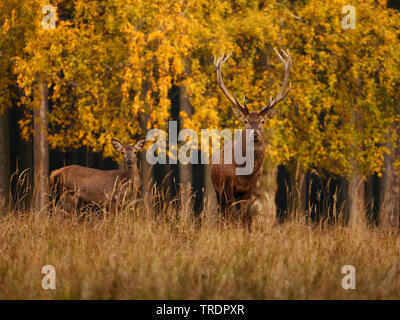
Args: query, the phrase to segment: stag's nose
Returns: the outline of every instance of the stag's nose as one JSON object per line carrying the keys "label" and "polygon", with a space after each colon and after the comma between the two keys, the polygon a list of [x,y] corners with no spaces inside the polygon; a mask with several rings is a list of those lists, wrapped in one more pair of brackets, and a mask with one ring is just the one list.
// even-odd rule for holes
{"label": "stag's nose", "polygon": [[132,160],[127,160],[127,165],[130,166],[134,163],[133,162]]}
{"label": "stag's nose", "polygon": [[259,131],[254,130],[251,135],[254,139],[258,139],[258,138],[260,135]]}

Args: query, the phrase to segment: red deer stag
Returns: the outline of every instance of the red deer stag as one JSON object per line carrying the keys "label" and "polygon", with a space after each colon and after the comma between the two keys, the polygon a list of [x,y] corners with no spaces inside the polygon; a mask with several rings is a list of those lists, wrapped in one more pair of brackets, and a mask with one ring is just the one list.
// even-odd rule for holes
{"label": "red deer stag", "polygon": [[[213,155],[213,163],[211,169],[211,178],[217,197],[220,208],[221,215],[227,219],[231,218],[235,206],[240,211],[235,214],[243,223],[247,223],[250,228],[252,217],[251,206],[252,202],[251,197],[253,193],[260,175],[260,169],[264,159],[266,146],[264,128],[265,120],[272,118],[276,111],[274,108],[278,103],[286,98],[291,88],[291,83],[286,91],[288,83],[292,60],[289,51],[282,51],[284,58],[274,49],[283,63],[285,68],[282,87],[275,99],[270,98],[269,102],[260,112],[250,112],[245,102],[241,104],[237,100],[226,88],[222,79],[221,71],[222,65],[226,62],[230,55],[225,57],[224,54],[218,59],[214,58],[214,64],[216,68],[218,84],[223,93],[233,105],[233,112],[236,117],[243,121],[244,127],[240,136],[236,138],[231,144],[226,144],[222,150],[217,150]],[[250,136],[253,142],[253,150],[249,150],[254,154],[254,168],[251,174],[247,175],[237,175],[236,169],[244,166],[236,163],[234,156],[234,152],[235,148],[242,149],[242,155],[246,147],[246,129],[252,129]],[[224,154],[231,154],[233,159],[232,163],[224,163]],[[219,158],[219,163],[216,164],[214,160]]]}
{"label": "red deer stag", "polygon": [[[58,190],[60,194],[60,199],[63,203],[65,211],[74,211],[77,207],[78,203],[84,203],[88,204],[93,203],[103,205],[108,203],[115,204],[118,199],[118,195],[126,195],[127,190],[138,190],[140,181],[137,163],[137,153],[144,145],[146,139],[139,139],[135,145],[124,145],[116,139],[112,139],[112,146],[121,153],[124,159],[124,165],[122,169],[112,170],[101,170],[75,165],[68,166],[52,171],[50,177],[50,184]],[[133,187],[133,189],[128,188]]]}

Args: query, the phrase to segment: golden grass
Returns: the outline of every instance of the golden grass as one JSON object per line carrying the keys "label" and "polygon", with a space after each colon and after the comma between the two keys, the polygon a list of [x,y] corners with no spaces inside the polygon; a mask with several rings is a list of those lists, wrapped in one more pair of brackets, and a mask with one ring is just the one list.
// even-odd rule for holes
{"label": "golden grass", "polygon": [[[245,228],[218,225],[210,214],[204,214],[202,226],[198,226],[189,217],[181,215],[171,207],[157,217],[140,205],[135,211],[126,209],[112,215],[81,221],[75,216],[48,215],[48,212],[24,212],[10,211],[0,219],[0,299],[385,299],[400,298],[400,267],[399,262],[400,242],[398,236],[378,229],[369,229],[365,227],[351,228],[341,226],[325,227],[307,225],[295,220],[279,225],[265,213],[257,214],[251,233]],[[341,286],[342,277],[341,268],[347,264],[354,265],[357,271],[357,290],[344,290]],[[42,277],[41,268],[47,264],[53,265],[56,270],[56,290],[44,290],[41,286]]]}

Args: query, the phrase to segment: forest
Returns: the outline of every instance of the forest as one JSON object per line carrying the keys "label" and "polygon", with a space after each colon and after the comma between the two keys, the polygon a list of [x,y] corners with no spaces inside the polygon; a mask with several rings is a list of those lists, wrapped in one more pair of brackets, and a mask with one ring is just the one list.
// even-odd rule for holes
{"label": "forest", "polygon": [[[223,74],[226,85],[237,98],[245,96],[250,110],[260,110],[279,90],[282,83],[283,67],[273,48],[289,50],[293,63],[290,76],[291,92],[279,105],[275,116],[265,124],[266,152],[255,194],[257,214],[255,228],[267,228],[275,240],[279,241],[279,224],[286,232],[298,235],[308,226],[337,225],[337,229],[329,231],[325,245],[330,246],[338,235],[343,246],[348,241],[357,247],[369,233],[375,244],[380,242],[379,229],[398,232],[400,204],[400,3],[395,0],[228,0],[220,1],[198,0],[108,0],[3,0],[0,9],[0,204],[5,217],[4,235],[12,231],[6,224],[19,225],[8,215],[30,212],[34,214],[9,237],[18,244],[24,237],[23,228],[30,226],[40,234],[48,232],[35,223],[36,219],[55,232],[56,226],[33,213],[45,211],[52,199],[47,180],[51,171],[66,165],[76,164],[99,169],[121,168],[121,157],[110,142],[114,137],[125,143],[134,143],[150,129],[159,128],[167,131],[169,121],[178,121],[178,129],[191,128],[200,134],[201,129],[240,129],[243,123],[233,114],[231,103],[220,93],[213,58],[232,52],[224,67]],[[173,256],[172,247],[168,247],[168,228],[177,228],[179,241],[186,237],[197,248],[210,244],[205,229],[195,236],[196,227],[182,224],[161,227],[141,222],[143,212],[170,212],[172,203],[186,217],[186,205],[190,206],[190,215],[201,216],[206,212],[214,212],[216,202],[209,165],[172,163],[149,165],[143,150],[138,158],[143,199],[156,192],[162,200],[131,217],[124,217],[116,224],[128,234],[124,221],[141,224],[141,238],[151,237],[144,231],[162,227],[160,238]],[[206,284],[197,282],[198,288],[190,296],[194,298],[341,297],[341,293],[313,289],[313,277],[308,280],[306,294],[291,291],[299,283],[275,293],[258,291],[259,272],[249,275],[254,284],[230,293],[220,277],[213,287],[214,274],[205,273]],[[174,278],[162,279],[163,289],[174,282],[171,288],[155,292],[149,284],[140,289],[135,285],[128,297],[185,297],[186,287]],[[111,291],[125,275],[107,289],[86,289],[72,285],[54,297],[60,298],[127,297],[122,291]],[[58,221],[71,241],[75,228],[79,229],[82,243],[94,245],[96,238],[85,238],[91,226]],[[242,245],[259,247],[243,230],[232,239],[238,246],[225,254],[239,255]],[[376,260],[392,257],[400,243],[386,237],[389,252],[376,254]],[[375,296],[368,290],[361,292],[360,297],[389,297],[392,291],[385,291],[388,280],[377,289]],[[41,293],[25,294],[0,290],[0,297],[41,297]],[[350,226],[367,229],[352,239]],[[94,253],[74,242],[89,261]],[[190,283],[192,272],[199,276],[201,270],[184,269]],[[107,226],[98,225],[100,236],[106,238]],[[282,276],[277,268],[270,276],[276,281]],[[305,252],[312,252],[314,238],[306,246]],[[192,246],[180,258],[187,262]],[[0,283],[7,287],[8,280],[1,274]],[[137,281],[142,281],[141,271],[137,271]],[[149,238],[151,250],[158,250]],[[367,252],[360,261],[369,261]],[[137,215],[141,217],[139,222],[131,222]],[[269,221],[262,227],[264,216]],[[47,245],[40,242],[41,250]]]}
{"label": "forest", "polygon": [[[234,52],[224,73],[230,88],[239,97],[246,94],[249,107],[257,110],[279,89],[282,74],[280,63],[274,55],[273,47],[290,49],[294,62],[291,76],[292,92],[266,127],[268,144],[261,182],[263,192],[260,196],[269,198],[269,208],[282,218],[297,212],[306,213],[316,219],[332,216],[334,205],[350,221],[362,207],[371,223],[398,225],[400,190],[399,133],[397,129],[400,118],[399,93],[400,52],[399,47],[399,11],[395,1],[357,1],[355,29],[344,29],[342,25],[344,1],[222,1],[217,3],[206,1],[153,1],[52,1],[55,18],[54,28],[42,26],[51,10],[42,12],[42,8],[50,4],[45,1],[5,1],[2,5],[0,20],[2,33],[0,42],[1,94],[0,184],[3,197],[8,195],[11,173],[28,169],[31,185],[39,171],[48,176],[50,170],[69,164],[79,164],[105,169],[115,167],[118,158],[110,143],[113,137],[129,142],[152,128],[167,128],[169,119],[179,121],[179,128],[237,128],[241,125],[233,115],[228,101],[219,93],[212,58],[225,52]],[[206,194],[212,197],[213,190],[207,178],[207,168],[203,165],[167,165],[149,168],[142,156],[142,180],[168,184],[191,185],[199,208]]]}

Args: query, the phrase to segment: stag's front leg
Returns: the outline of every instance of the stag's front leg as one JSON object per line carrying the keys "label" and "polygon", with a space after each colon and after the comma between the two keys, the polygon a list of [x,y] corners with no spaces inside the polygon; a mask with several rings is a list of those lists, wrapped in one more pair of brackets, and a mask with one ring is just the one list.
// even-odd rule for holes
{"label": "stag's front leg", "polygon": [[225,200],[226,198],[225,205],[225,212],[226,220],[230,222],[234,221],[236,217],[235,213],[235,204],[234,187],[232,181],[228,180],[226,185],[225,192]]}
{"label": "stag's front leg", "polygon": [[218,211],[222,221],[225,221],[227,217],[228,202],[229,202],[227,196],[226,192],[222,191],[224,192],[218,193],[217,193]]}
{"label": "stag's front leg", "polygon": [[255,200],[256,199],[253,199],[249,196],[245,196],[240,203],[240,216],[243,227],[247,225],[250,231],[253,217],[253,212],[252,207]]}

